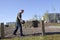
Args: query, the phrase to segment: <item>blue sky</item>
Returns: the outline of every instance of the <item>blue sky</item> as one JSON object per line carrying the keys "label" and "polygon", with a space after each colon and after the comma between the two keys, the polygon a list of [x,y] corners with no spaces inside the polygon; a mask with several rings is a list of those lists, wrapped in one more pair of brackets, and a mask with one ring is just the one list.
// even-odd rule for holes
{"label": "blue sky", "polygon": [[[60,0],[0,0],[0,22],[5,22],[3,23],[10,22],[15,22],[16,20],[17,13],[18,13],[20,9],[24,9],[25,10],[23,15],[22,18],[22,19],[26,20],[30,19],[36,14],[41,17],[41,15],[42,17],[44,13],[48,10],[50,12],[60,12]],[[55,11],[54,9],[55,7]]]}

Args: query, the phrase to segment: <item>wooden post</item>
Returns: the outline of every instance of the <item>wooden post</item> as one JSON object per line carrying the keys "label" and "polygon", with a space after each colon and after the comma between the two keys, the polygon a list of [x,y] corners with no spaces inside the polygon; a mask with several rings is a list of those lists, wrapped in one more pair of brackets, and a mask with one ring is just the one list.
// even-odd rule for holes
{"label": "wooden post", "polygon": [[42,36],[46,35],[45,34],[45,31],[44,20],[42,20]]}
{"label": "wooden post", "polygon": [[1,38],[4,38],[4,23],[1,23]]}

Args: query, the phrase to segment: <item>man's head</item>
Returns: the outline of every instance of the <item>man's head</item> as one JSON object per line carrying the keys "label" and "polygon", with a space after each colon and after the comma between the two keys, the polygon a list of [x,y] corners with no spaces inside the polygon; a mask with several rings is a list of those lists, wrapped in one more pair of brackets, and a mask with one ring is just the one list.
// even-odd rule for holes
{"label": "man's head", "polygon": [[24,11],[23,9],[18,12],[22,13],[24,12]]}

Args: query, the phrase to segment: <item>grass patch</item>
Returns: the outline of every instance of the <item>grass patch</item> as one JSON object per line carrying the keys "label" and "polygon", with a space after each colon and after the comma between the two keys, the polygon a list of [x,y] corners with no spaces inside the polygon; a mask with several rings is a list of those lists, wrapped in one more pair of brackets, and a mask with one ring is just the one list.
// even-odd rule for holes
{"label": "grass patch", "polygon": [[2,39],[5,40],[60,40],[60,35],[48,35],[44,36],[34,36],[22,37],[19,38],[17,37],[10,39]]}

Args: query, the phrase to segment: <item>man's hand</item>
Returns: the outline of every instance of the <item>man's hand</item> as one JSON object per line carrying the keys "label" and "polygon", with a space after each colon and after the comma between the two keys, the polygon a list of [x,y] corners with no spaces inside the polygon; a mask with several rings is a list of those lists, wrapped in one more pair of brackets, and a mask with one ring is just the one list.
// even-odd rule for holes
{"label": "man's hand", "polygon": [[23,25],[25,22],[24,20],[20,20],[20,21]]}

